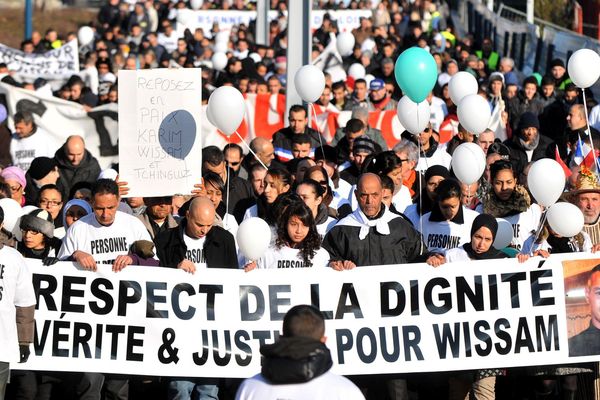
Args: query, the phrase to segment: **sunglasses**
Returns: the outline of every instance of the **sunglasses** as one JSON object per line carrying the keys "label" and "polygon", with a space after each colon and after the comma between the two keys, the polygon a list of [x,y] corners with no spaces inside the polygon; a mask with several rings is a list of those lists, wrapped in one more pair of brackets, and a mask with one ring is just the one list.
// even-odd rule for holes
{"label": "sunglasses", "polygon": [[233,166],[234,166],[234,167],[239,165],[241,162],[237,161],[239,162],[228,162],[228,165]]}

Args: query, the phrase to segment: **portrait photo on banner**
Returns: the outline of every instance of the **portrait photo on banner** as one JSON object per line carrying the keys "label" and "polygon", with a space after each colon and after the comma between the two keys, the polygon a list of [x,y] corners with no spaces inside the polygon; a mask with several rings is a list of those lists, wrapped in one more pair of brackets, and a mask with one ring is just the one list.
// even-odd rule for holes
{"label": "portrait photo on banner", "polygon": [[563,260],[564,286],[568,338],[569,336],[569,357],[579,357],[600,355],[600,259],[583,259],[579,260]]}

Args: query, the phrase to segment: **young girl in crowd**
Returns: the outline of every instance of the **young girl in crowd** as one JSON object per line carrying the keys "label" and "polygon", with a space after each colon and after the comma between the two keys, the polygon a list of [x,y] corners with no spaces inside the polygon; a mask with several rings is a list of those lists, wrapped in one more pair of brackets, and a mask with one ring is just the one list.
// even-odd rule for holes
{"label": "young girl in crowd", "polygon": [[92,209],[90,205],[87,201],[79,199],[73,199],[68,201],[63,208],[62,214],[63,220],[63,224],[66,230],[75,222],[81,218],[91,213]]}
{"label": "young girl in crowd", "polygon": [[244,219],[257,216],[264,219],[270,226],[275,226],[277,222],[277,215],[273,215],[274,206],[279,197],[290,190],[292,182],[291,174],[285,169],[276,168],[274,169],[269,169],[264,179],[264,190],[262,195],[258,197],[257,204],[247,209],[244,215]]}
{"label": "young girl in crowd", "polygon": [[442,181],[435,190],[435,202],[432,211],[424,215],[421,219],[419,225],[415,227],[418,230],[422,229],[422,233],[425,244],[430,252],[439,253],[430,257],[429,262],[435,263],[435,259],[443,263],[443,254],[450,249],[461,246],[470,241],[470,233],[473,222],[479,213],[462,206],[460,182],[452,178],[449,178]]}
{"label": "young girl in crowd", "polygon": [[319,183],[311,179],[306,179],[296,187],[296,193],[310,209],[314,218],[318,233],[323,237],[335,224],[336,220],[328,215],[328,208],[323,202],[325,190]]}
{"label": "young girl in crowd", "polygon": [[[316,181],[325,191],[323,198],[323,202],[328,208],[328,214],[335,219],[340,219],[352,212],[350,205],[346,197],[342,197],[338,192],[332,190],[331,182],[328,178],[328,173],[325,167],[318,165],[316,165],[307,170],[305,176],[309,179]],[[352,186],[348,184],[350,189]]]}
{"label": "young girl in crowd", "polygon": [[39,259],[44,260],[44,264],[51,264],[57,261],[56,257],[62,243],[61,240],[54,236],[54,224],[51,216],[48,211],[41,209],[36,209],[21,218],[20,227],[22,235],[22,239],[17,245],[17,250],[26,258]]}
{"label": "young girl in crowd", "polygon": [[246,265],[245,270],[249,271],[255,268],[263,269],[272,268],[294,268],[327,267],[329,263],[329,254],[321,245],[321,237],[317,231],[312,211],[301,200],[286,206],[277,228],[277,238],[275,242],[259,260]]}
{"label": "young girl in crowd", "polygon": [[235,238],[237,233],[238,227],[237,221],[231,213],[226,211],[226,206],[223,202],[223,194],[227,189],[220,176],[212,172],[206,172],[203,176],[203,181],[205,188],[206,196],[210,199],[214,206],[216,211],[216,215],[215,220],[216,224],[221,226],[232,234]]}
{"label": "young girl in crowd", "polygon": [[491,189],[483,196],[482,205],[478,206],[478,211],[482,211],[497,218],[502,218],[508,221],[513,227],[513,239],[510,246],[520,251],[529,236],[531,232],[535,232],[538,227],[542,212],[540,206],[532,202],[527,190],[523,186],[519,185],[511,162],[504,160],[498,160],[490,166]]}

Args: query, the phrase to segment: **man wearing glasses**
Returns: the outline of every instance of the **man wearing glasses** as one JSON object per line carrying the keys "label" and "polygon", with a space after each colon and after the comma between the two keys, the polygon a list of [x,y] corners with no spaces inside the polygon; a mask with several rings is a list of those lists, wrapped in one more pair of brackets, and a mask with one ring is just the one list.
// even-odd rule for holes
{"label": "man wearing glasses", "polygon": [[223,151],[226,163],[230,170],[232,174],[246,180],[248,179],[248,172],[242,163],[244,159],[243,149],[237,144],[233,143],[229,143],[224,147]]}

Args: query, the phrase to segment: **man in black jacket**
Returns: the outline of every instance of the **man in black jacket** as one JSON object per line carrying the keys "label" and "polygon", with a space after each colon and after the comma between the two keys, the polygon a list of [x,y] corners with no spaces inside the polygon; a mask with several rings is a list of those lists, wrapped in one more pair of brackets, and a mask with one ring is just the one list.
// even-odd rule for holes
{"label": "man in black jacket", "polygon": [[308,124],[307,110],[301,105],[294,105],[290,107],[288,121],[289,119],[289,126],[281,129],[274,134],[272,140],[275,151],[275,154],[280,162],[285,162],[289,161],[293,158],[292,153],[292,139],[294,135],[301,134],[306,134],[310,137],[312,148],[316,148],[320,146],[321,142],[325,144],[326,143],[323,139],[319,139],[320,134],[315,130],[307,126]]}
{"label": "man in black jacket", "polygon": [[555,150],[555,146],[551,139],[539,133],[540,126],[538,118],[534,113],[526,112],[520,118],[517,131],[512,138],[505,141],[504,144],[509,148],[510,154],[510,160],[514,167],[517,174],[520,175],[528,164],[543,158],[553,158]]}
{"label": "man in black jacket", "polygon": [[75,135],[68,138],[61,148],[56,151],[54,158],[56,162],[60,176],[59,184],[65,194],[69,194],[70,189],[76,184],[80,182],[85,182],[92,183],[97,180],[101,170],[98,162],[94,156],[86,149],[84,139],[80,136]]}
{"label": "man in black jacket", "polygon": [[205,197],[198,197],[191,202],[185,218],[181,222],[179,227],[172,228],[157,235],[155,239],[156,248],[161,267],[178,268],[193,273],[199,268],[238,268],[236,249],[233,236],[221,227],[214,225],[216,211],[211,201]]}

